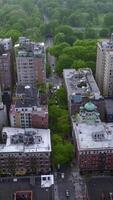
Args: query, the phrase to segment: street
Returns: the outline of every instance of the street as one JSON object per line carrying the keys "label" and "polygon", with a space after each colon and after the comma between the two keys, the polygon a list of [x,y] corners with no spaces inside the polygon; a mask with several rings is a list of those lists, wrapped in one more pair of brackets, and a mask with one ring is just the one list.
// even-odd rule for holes
{"label": "street", "polygon": [[[87,191],[86,184],[84,180],[80,175],[78,170],[74,167],[69,168],[71,169],[66,170],[64,174],[64,178],[61,177],[61,173],[59,171],[57,174],[57,178],[55,180],[55,189],[56,187],[55,194],[55,200],[67,200],[65,199],[74,200],[85,200],[89,199],[87,197]],[[70,195],[68,196],[70,197],[66,197],[66,190],[68,190]]]}

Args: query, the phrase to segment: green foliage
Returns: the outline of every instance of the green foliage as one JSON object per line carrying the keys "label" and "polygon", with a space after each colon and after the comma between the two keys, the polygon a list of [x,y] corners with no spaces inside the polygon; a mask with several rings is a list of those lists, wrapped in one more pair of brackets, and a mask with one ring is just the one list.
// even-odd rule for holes
{"label": "green foliage", "polygon": [[73,59],[71,58],[70,57],[70,56],[66,54],[62,54],[61,56],[60,54],[58,61],[57,62],[56,71],[59,76],[63,74],[62,73],[63,69],[67,69],[71,67],[73,63]]}
{"label": "green foliage", "polygon": [[60,136],[56,134],[54,134],[52,138],[53,148],[53,162],[56,167],[57,167],[58,164],[62,165],[60,166],[64,165],[69,164],[73,157],[73,146],[70,142],[66,141],[63,141],[61,137],[62,136]]}
{"label": "green foliage", "polygon": [[87,63],[83,60],[76,60],[73,62],[73,66],[76,70],[80,68],[84,68],[87,67],[86,64]]}
{"label": "green foliage", "polygon": [[65,34],[63,33],[58,33],[55,35],[54,44],[59,44],[65,42]]}
{"label": "green foliage", "polygon": [[55,94],[56,96],[57,102],[61,109],[62,108],[68,109],[67,108],[67,96],[66,89],[63,87],[59,87],[61,88],[57,90]]}
{"label": "green foliage", "polygon": [[10,31],[9,29],[9,31],[5,33],[5,37],[11,37],[13,41],[13,43],[17,42],[18,41],[18,37],[22,36],[21,35],[21,32],[20,32],[16,30],[11,29]]}
{"label": "green foliage", "polygon": [[109,37],[109,30],[106,28],[102,28],[104,29],[101,29],[99,34],[101,38]]}
{"label": "green foliage", "polygon": [[51,68],[49,64],[47,62],[46,67],[46,77],[49,78],[51,74]]}
{"label": "green foliage", "polygon": [[58,45],[55,45],[55,46],[49,49],[50,54],[56,57],[59,57],[62,53],[64,48],[71,46],[67,43],[65,42],[62,43]]}
{"label": "green foliage", "polygon": [[50,129],[51,129],[53,133],[57,132],[64,138],[66,138],[68,135],[70,131],[69,120],[68,111],[64,109],[63,109],[56,105],[50,105],[49,108],[49,115]]}
{"label": "green foliage", "polygon": [[104,25],[107,27],[113,26],[113,14],[111,13],[109,13],[105,15],[104,20]]}
{"label": "green foliage", "polygon": [[93,39],[97,38],[97,35],[96,30],[95,30],[92,28],[86,28],[85,31],[85,38],[88,39]]}
{"label": "green foliage", "polygon": [[73,67],[77,69],[82,67],[82,68],[86,67],[90,67],[91,68],[93,72],[95,72],[96,60],[96,48],[97,40],[95,39],[89,39],[85,40],[78,40],[75,42],[74,42],[73,46],[71,46],[66,43],[62,43],[58,45],[56,45],[48,51],[57,58],[56,69],[57,74],[61,76],[62,74],[63,69],[69,68]]}

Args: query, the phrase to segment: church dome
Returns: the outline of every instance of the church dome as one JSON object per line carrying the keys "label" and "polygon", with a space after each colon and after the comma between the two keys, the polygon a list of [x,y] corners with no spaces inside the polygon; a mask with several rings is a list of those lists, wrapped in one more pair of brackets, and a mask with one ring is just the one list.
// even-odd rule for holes
{"label": "church dome", "polygon": [[92,102],[89,102],[85,104],[84,108],[88,111],[93,111],[97,108],[96,107]]}

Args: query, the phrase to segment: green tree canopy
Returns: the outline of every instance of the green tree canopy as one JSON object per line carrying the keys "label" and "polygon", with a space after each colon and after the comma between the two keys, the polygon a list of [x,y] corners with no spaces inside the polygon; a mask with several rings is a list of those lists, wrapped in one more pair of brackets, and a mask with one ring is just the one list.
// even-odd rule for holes
{"label": "green tree canopy", "polygon": [[70,142],[66,141],[63,141],[61,137],[56,134],[54,134],[52,138],[53,144],[53,162],[56,167],[57,167],[59,163],[62,167],[62,165],[66,165],[69,164],[73,157],[73,146]]}

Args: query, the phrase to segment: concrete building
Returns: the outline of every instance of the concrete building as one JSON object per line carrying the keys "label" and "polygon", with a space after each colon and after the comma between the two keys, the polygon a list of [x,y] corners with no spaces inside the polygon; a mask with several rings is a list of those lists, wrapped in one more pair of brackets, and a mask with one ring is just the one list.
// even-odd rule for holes
{"label": "concrete building", "polygon": [[75,69],[67,69],[63,70],[63,75],[67,92],[68,104],[69,110],[71,115],[75,114],[75,113],[79,112],[79,110],[80,106],[85,105],[83,104],[91,99],[96,105],[101,115],[101,119],[104,120],[105,116],[104,107],[105,109],[104,103],[104,99],[100,94],[99,88],[98,87],[94,79],[91,69],[87,68],[83,69],[80,69],[76,71]]}
{"label": "concrete building", "polygon": [[105,55],[105,66],[104,75],[103,90],[103,95],[107,97],[113,97],[113,51],[107,51]]}
{"label": "concrete building", "polygon": [[14,128],[7,127],[2,129],[2,136],[4,144],[0,144],[0,170],[1,174],[11,175],[9,174],[16,175],[34,174],[38,174],[42,173],[45,174],[50,172],[51,170],[50,157],[51,159],[51,145],[50,130],[48,129],[34,129],[30,128],[26,129]]}
{"label": "concrete building", "polygon": [[97,54],[96,71],[96,80],[99,88],[101,92],[104,96],[108,96],[112,97],[113,95],[113,80],[112,82],[113,76],[113,33],[111,36],[111,39],[107,39],[101,40],[101,41],[97,43]]}
{"label": "concrete building", "polygon": [[77,116],[72,118],[73,130],[73,136],[75,144],[77,148],[77,155],[80,171],[83,173],[89,171],[89,172],[98,171],[102,172],[105,171],[112,171],[113,169],[113,123],[108,123],[108,124],[101,122],[99,114],[96,109],[96,107],[93,103],[89,102],[85,104],[85,106],[80,108],[80,111]]}
{"label": "concrete building", "polygon": [[10,114],[10,121],[11,127],[24,128],[31,128],[29,127],[38,128],[48,128],[48,106],[46,105],[42,105],[41,99],[39,94],[35,88],[31,86],[18,86],[17,89],[15,98],[11,106],[9,116]]}
{"label": "concrete building", "polygon": [[106,99],[105,100],[105,109],[106,121],[109,122],[113,122],[113,99],[108,98]]}
{"label": "concrete building", "polygon": [[6,107],[3,103],[2,101],[2,97],[1,86],[0,88],[0,133],[2,129],[2,128],[7,125],[7,121],[8,123],[7,118],[7,114]]}
{"label": "concrete building", "polygon": [[2,91],[6,90],[10,91],[12,87],[12,77],[13,67],[12,52],[12,42],[11,38],[7,38],[9,39],[0,39],[0,82],[2,90]]}
{"label": "concrete building", "polygon": [[19,85],[24,85],[24,86],[28,84],[36,85],[38,83],[45,83],[46,79],[46,70],[45,65],[46,61],[45,58],[45,54],[44,43],[40,43],[32,42],[28,39],[25,37],[20,37],[19,40],[19,44],[16,44],[15,47],[16,60],[17,76],[17,81]]}

